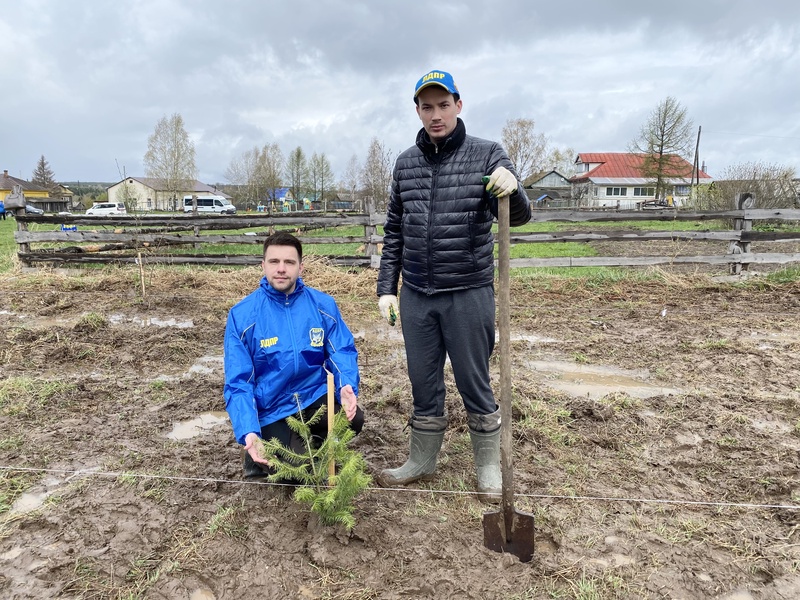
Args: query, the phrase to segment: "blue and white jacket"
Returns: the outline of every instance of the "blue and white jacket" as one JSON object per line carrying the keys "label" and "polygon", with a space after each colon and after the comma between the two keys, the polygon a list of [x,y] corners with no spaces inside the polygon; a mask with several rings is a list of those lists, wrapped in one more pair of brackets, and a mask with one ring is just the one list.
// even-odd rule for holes
{"label": "blue and white jacket", "polygon": [[294,292],[287,295],[272,288],[263,276],[259,288],[231,308],[228,315],[224,341],[224,368],[225,374],[224,397],[237,442],[243,445],[245,436],[252,431],[260,435],[261,427],[293,415],[327,393],[327,369],[334,374],[336,402],[340,403],[339,390],[349,384],[358,396],[359,377],[354,339],[342,318],[334,299],[327,294],[304,285],[303,280],[298,278]]}

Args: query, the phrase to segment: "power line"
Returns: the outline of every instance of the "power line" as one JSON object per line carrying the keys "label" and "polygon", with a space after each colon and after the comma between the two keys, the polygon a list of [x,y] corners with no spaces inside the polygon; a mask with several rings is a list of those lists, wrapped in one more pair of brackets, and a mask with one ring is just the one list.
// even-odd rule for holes
{"label": "power line", "polygon": [[796,140],[800,140],[800,137],[794,136],[781,136],[764,134],[742,133],[734,132],[710,131],[706,130],[707,135],[709,133],[723,135],[730,135],[746,137],[759,137],[779,139]]}

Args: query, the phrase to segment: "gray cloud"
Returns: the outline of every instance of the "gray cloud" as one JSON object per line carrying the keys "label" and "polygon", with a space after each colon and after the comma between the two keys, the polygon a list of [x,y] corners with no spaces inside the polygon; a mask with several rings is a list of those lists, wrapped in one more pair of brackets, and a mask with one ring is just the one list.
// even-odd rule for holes
{"label": "gray cloud", "polygon": [[339,176],[354,153],[362,161],[373,136],[397,153],[412,143],[418,124],[411,99],[414,81],[429,68],[446,68],[455,75],[464,99],[464,118],[471,133],[497,139],[507,118],[530,117],[555,144],[581,151],[623,151],[654,107],[667,95],[676,96],[702,130],[701,155],[715,176],[730,164],[758,160],[800,167],[800,4],[786,0],[760,4],[741,1],[672,2],[643,6],[637,3],[531,3],[525,0],[441,2],[296,1],[138,0],[68,3],[57,0],[16,0],[0,10],[0,66],[4,74],[4,92],[0,99],[0,130],[3,134],[2,168],[27,178],[43,153],[61,180],[114,180],[119,176],[118,163],[129,174],[141,174],[147,138],[160,117],[179,112],[195,142],[201,179],[220,182],[231,159],[252,147],[277,142],[286,153],[300,144],[307,153],[325,152]]}

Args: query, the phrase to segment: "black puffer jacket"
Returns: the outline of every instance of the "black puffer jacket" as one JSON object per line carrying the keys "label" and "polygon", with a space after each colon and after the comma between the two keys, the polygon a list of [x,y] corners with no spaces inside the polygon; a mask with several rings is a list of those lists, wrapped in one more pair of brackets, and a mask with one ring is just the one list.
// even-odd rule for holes
{"label": "black puffer jacket", "polygon": [[[513,165],[500,144],[466,135],[464,123],[458,118],[456,129],[437,149],[423,128],[418,135],[417,144],[399,155],[394,169],[391,196],[384,228],[384,242],[377,288],[378,295],[397,294],[399,276],[402,270],[403,284],[417,291],[428,294],[492,285],[494,280],[493,235],[491,231],[493,220],[497,215],[497,200],[487,193],[481,177],[491,174],[498,166],[504,166],[516,175]],[[513,227],[529,222],[531,215],[530,204],[521,184],[516,192],[510,196],[510,222]]]}

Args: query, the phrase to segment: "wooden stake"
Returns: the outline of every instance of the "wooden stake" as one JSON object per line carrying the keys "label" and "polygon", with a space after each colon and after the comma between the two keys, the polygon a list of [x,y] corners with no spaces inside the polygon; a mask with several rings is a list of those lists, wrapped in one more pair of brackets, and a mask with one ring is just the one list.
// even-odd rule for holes
{"label": "wooden stake", "polygon": [[140,275],[140,279],[142,292],[142,298],[144,299],[146,294],[145,285],[145,280],[143,267],[142,256],[140,251],[137,255],[137,262],[139,266]]}
{"label": "wooden stake", "polygon": [[[334,377],[332,372],[327,372],[327,411],[328,433],[328,437],[332,433],[334,421]],[[335,463],[332,457],[328,465],[329,477],[333,477],[335,474]]]}

